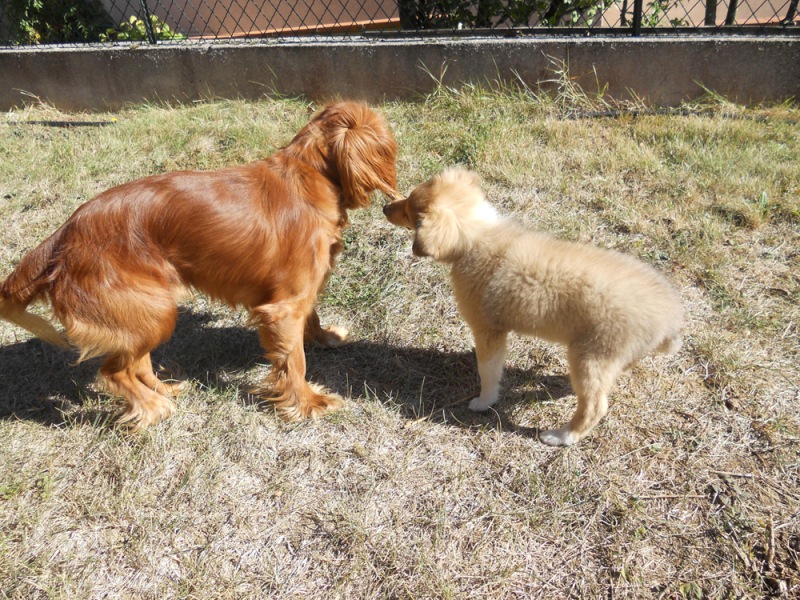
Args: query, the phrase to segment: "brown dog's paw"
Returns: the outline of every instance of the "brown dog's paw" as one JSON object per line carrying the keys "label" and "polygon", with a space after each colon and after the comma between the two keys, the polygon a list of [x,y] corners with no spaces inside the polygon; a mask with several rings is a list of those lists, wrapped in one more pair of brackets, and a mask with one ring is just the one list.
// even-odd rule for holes
{"label": "brown dog's paw", "polygon": [[294,422],[309,419],[318,419],[331,412],[338,410],[344,406],[344,399],[338,394],[327,393],[321,385],[309,384],[308,393],[300,397],[295,397],[293,402],[287,398],[277,402],[275,406],[281,418],[285,421]]}
{"label": "brown dog's paw", "polygon": [[116,421],[117,424],[125,428],[126,432],[137,433],[143,431],[149,427],[169,418],[176,412],[176,406],[174,401],[154,393],[144,401],[138,401],[134,403],[129,403],[126,409],[120,413]]}
{"label": "brown dog's paw", "polygon": [[309,382],[302,391],[285,391],[277,395],[275,389],[266,391],[262,388],[256,388],[249,391],[252,395],[260,397],[267,402],[271,402],[281,419],[288,422],[296,422],[308,419],[316,419],[344,407],[345,401],[340,395],[328,392],[321,386]]}
{"label": "brown dog's paw", "polygon": [[159,364],[157,371],[159,376],[155,387],[156,392],[168,398],[173,398],[179,395],[189,386],[189,382],[180,367],[173,363],[167,365]]}
{"label": "brown dog's paw", "polygon": [[315,419],[321,417],[325,414],[339,410],[344,407],[345,403],[344,399],[339,394],[331,393],[321,386],[310,382],[309,386],[312,393],[306,400],[304,410],[305,418],[310,418]]}
{"label": "brown dog's paw", "polygon": [[170,398],[177,396],[188,387],[188,381],[183,381],[167,382],[159,381],[155,390],[158,393]]}
{"label": "brown dog's paw", "polygon": [[331,326],[321,328],[315,341],[320,345],[327,348],[336,348],[346,343],[349,332],[347,328],[333,325]]}

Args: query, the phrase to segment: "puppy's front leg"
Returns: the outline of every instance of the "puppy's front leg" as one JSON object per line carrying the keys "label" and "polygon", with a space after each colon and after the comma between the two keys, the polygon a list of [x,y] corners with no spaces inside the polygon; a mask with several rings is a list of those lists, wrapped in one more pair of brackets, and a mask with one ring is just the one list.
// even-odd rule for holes
{"label": "puppy's front leg", "polygon": [[474,332],[476,352],[481,386],[481,395],[470,402],[469,408],[474,411],[486,411],[498,401],[500,386],[507,349],[507,336],[506,332],[499,334],[487,334],[483,332],[479,334]]}

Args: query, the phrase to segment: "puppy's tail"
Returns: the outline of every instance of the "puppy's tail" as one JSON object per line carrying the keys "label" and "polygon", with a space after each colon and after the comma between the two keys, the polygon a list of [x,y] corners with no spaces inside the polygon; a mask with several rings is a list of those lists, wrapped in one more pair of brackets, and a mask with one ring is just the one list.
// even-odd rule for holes
{"label": "puppy's tail", "polygon": [[0,317],[25,329],[41,339],[58,347],[69,348],[69,342],[49,321],[26,311],[29,304],[45,296],[58,271],[56,256],[62,230],[59,230],[24,257],[16,268],[0,286]]}

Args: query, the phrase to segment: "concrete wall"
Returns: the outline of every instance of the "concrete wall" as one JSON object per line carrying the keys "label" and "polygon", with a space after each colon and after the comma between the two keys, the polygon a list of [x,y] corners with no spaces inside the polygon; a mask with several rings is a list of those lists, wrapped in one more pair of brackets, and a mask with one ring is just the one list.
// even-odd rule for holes
{"label": "concrete wall", "polygon": [[452,87],[464,82],[490,82],[519,79],[532,88],[549,86],[561,64],[569,64],[569,73],[588,93],[607,86],[606,96],[629,100],[633,95],[653,106],[673,106],[705,94],[703,87],[742,104],[800,99],[800,38],[626,38],[404,41],[313,43],[284,43],[267,45],[201,44],[190,46],[149,46],[0,50],[0,110],[41,100],[65,110],[106,110],[144,101],[189,101],[212,98],[260,98],[276,94],[322,99],[338,96],[372,101],[417,98],[436,87],[433,75]]}

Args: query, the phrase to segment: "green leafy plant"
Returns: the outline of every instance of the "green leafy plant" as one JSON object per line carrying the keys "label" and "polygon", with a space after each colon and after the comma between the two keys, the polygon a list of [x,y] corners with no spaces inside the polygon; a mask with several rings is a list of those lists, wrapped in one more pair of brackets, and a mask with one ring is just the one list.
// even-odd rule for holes
{"label": "green leafy plant", "polygon": [[[644,12],[642,23],[644,27],[657,27],[660,23],[666,19],[668,11],[678,3],[677,1],[673,2],[669,0],[655,0],[649,4],[650,10]],[[670,19],[669,24],[673,26],[681,26],[686,24],[684,20],[680,19]]]}
{"label": "green leafy plant", "polygon": [[553,26],[565,23],[575,24],[592,20],[599,11],[612,5],[615,0],[399,0],[401,24],[405,28],[421,29],[458,27],[473,28],[487,28],[506,23],[516,27],[529,25],[534,16],[541,23]]}
{"label": "green leafy plant", "polygon": [[6,14],[9,25],[10,41],[17,45],[56,43],[85,42],[98,41],[101,33],[109,24],[109,17],[98,0],[81,0],[76,2],[67,0],[9,0]]}
{"label": "green leafy plant", "polygon": [[[111,41],[145,41],[149,39],[145,21],[137,16],[133,15],[127,21],[123,21],[118,28],[108,28],[105,33],[100,35],[100,41],[106,42]],[[158,40],[179,40],[186,39],[185,35],[177,33],[173,30],[164,22],[154,15],[150,15],[150,22],[154,36]]]}

